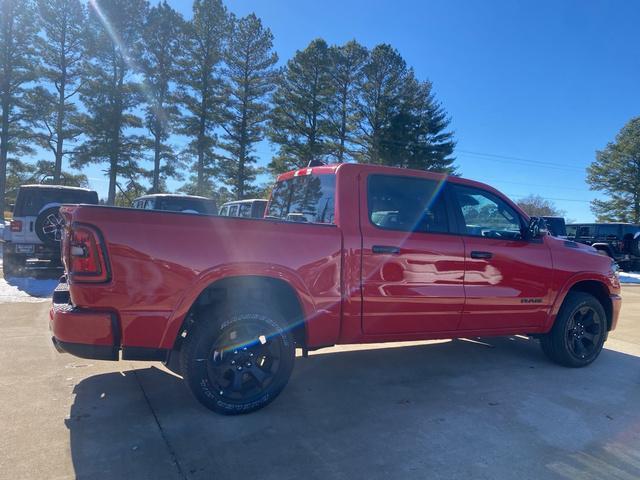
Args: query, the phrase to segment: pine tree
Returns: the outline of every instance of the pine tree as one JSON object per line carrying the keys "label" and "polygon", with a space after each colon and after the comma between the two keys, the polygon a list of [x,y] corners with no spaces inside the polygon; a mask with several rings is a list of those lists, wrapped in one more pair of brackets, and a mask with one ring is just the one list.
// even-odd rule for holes
{"label": "pine tree", "polygon": [[225,94],[226,102],[222,126],[225,132],[221,146],[228,154],[221,164],[221,174],[226,183],[231,186],[234,196],[239,200],[249,193],[253,193],[249,185],[256,179],[257,169],[253,166],[257,159],[252,153],[255,144],[264,138],[264,126],[269,108],[266,97],[274,88],[275,73],[274,66],[278,58],[273,49],[273,36],[270,30],[264,28],[260,20],[252,14],[233,22],[233,28],[225,54],[226,67],[225,72]]}
{"label": "pine tree", "polygon": [[182,50],[181,69],[183,73],[181,80],[181,101],[188,113],[184,118],[181,133],[193,139],[188,145],[185,154],[195,158],[195,173],[191,179],[193,186],[184,185],[188,191],[201,195],[211,193],[214,187],[211,177],[217,173],[217,155],[215,151],[217,140],[214,130],[221,123],[222,85],[220,71],[225,39],[227,35],[229,22],[228,13],[220,0],[195,0],[193,7],[193,18],[186,26]]}
{"label": "pine tree", "polygon": [[37,65],[33,47],[37,31],[35,23],[34,6],[30,0],[0,0],[0,214],[4,215],[8,163],[15,159],[9,155],[19,155],[32,152],[29,144],[32,136],[26,101],[29,92],[26,86],[37,78]]}
{"label": "pine tree", "polygon": [[412,70],[409,70],[404,82],[402,94],[397,107],[397,111],[381,129],[380,153],[382,162],[386,165],[447,173],[456,173],[451,155],[455,146],[452,133],[445,131],[449,124],[449,120],[446,113],[433,96],[431,83],[418,81],[415,77]]}
{"label": "pine tree", "polygon": [[454,173],[452,153],[455,146],[452,133],[446,131],[449,124],[447,114],[434,97],[431,83],[419,81],[398,52],[389,45],[378,45],[371,52],[369,60],[363,68],[363,78],[360,84],[359,107],[359,129],[355,142],[361,147],[355,156],[358,161],[362,162],[450,173]]}
{"label": "pine tree", "polygon": [[640,223],[640,116],[630,120],[617,135],[614,142],[609,143],[603,150],[596,152],[596,160],[587,168],[587,180],[592,190],[602,191],[610,197],[608,200],[594,200],[591,205],[592,211],[596,214],[598,221],[618,221],[636,223]]}
{"label": "pine tree", "polygon": [[180,111],[178,107],[174,87],[178,75],[177,60],[180,50],[179,38],[183,30],[183,18],[164,1],[151,8],[143,30],[144,50],[142,63],[145,74],[145,90],[146,94],[145,123],[152,137],[151,146],[153,153],[152,183],[151,192],[155,193],[160,192],[166,178],[176,176],[177,159],[171,147],[165,143],[180,118]]}
{"label": "pine tree", "polygon": [[38,17],[44,35],[37,38],[38,55],[42,63],[42,72],[45,85],[37,88],[33,99],[34,117],[40,129],[37,136],[39,145],[51,151],[54,159],[53,182],[61,181],[63,157],[70,153],[69,146],[81,133],[79,126],[80,118],[77,107],[73,100],[79,91],[81,70],[84,52],[86,13],[84,5],[78,0],[38,0]]}
{"label": "pine tree", "polygon": [[278,154],[270,163],[269,168],[276,173],[307,165],[312,160],[322,160],[326,158],[329,148],[327,137],[329,127],[328,116],[329,103],[332,94],[331,87],[329,48],[323,39],[313,40],[303,51],[297,51],[293,58],[288,61],[280,76],[273,98],[274,107],[271,114],[269,129],[269,135],[271,142],[279,147]]}
{"label": "pine tree", "polygon": [[84,76],[81,97],[88,112],[84,118],[83,127],[86,140],[77,150],[73,158],[72,166],[81,167],[89,163],[107,163],[107,173],[109,177],[108,204],[113,206],[116,195],[116,186],[119,176],[130,182],[143,172],[138,162],[142,146],[140,137],[132,133],[129,129],[142,127],[142,121],[135,113],[141,102],[141,87],[137,80],[142,42],[141,34],[148,7],[146,0],[98,0],[90,2],[89,26],[92,34],[89,40],[90,57],[84,68]]}
{"label": "pine tree", "polygon": [[342,46],[334,46],[330,48],[332,95],[331,104],[328,110],[329,114],[329,135],[331,143],[331,156],[339,163],[350,160],[353,152],[353,136],[357,119],[355,115],[358,90],[357,86],[362,81],[362,70],[368,56],[368,50],[354,40]]}
{"label": "pine tree", "polygon": [[400,107],[408,70],[406,63],[399,53],[389,45],[383,44],[375,47],[370,53],[369,58],[363,69],[363,75],[358,88],[359,92],[357,111],[359,119],[356,141],[360,148],[355,155],[356,160],[362,163],[385,164],[382,154],[382,143],[384,131],[390,127],[391,119],[400,113]]}

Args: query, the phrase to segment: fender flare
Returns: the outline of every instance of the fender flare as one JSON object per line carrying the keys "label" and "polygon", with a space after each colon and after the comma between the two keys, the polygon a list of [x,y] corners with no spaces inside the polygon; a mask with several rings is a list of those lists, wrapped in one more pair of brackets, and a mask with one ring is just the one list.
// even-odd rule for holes
{"label": "fender flare", "polygon": [[[174,309],[173,313],[169,319],[161,340],[161,347],[171,349],[192,306],[206,288],[218,281],[236,277],[265,277],[283,281],[291,287],[295,294],[301,307],[304,318],[307,340],[313,337],[315,329],[313,319],[323,313],[317,309],[314,300],[307,287],[295,271],[283,266],[264,263],[243,263],[241,264],[230,264],[220,265],[201,272],[194,282],[188,287]],[[334,327],[337,337],[340,327],[338,318]]]}
{"label": "fender flare", "polygon": [[597,250],[601,250],[606,251],[607,255],[612,258],[614,258],[614,253],[610,245],[609,244],[600,242],[601,243],[595,243],[591,245],[591,246]]}
{"label": "fender flare", "polygon": [[580,272],[570,277],[564,284],[557,295],[553,303],[546,321],[543,327],[543,332],[545,333],[551,330],[561,307],[569,291],[578,283],[584,281],[593,281],[601,283],[608,293],[611,294],[610,283],[610,279],[604,274],[597,272]]}

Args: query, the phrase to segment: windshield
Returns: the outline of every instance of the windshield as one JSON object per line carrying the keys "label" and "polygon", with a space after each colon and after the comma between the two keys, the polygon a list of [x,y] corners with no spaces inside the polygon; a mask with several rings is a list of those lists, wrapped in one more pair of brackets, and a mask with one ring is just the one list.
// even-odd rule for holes
{"label": "windshield", "polygon": [[329,175],[306,175],[294,177],[277,183],[273,191],[266,215],[267,218],[299,222],[334,224],[335,175]]}

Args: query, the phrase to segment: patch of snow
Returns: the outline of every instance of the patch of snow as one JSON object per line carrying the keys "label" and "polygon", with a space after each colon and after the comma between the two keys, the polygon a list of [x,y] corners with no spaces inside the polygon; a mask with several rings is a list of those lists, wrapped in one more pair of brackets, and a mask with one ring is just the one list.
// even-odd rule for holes
{"label": "patch of snow", "polygon": [[620,272],[619,274],[620,278],[620,282],[624,284],[640,284],[640,272]]}
{"label": "patch of snow", "polygon": [[5,303],[28,302],[39,302],[48,301],[58,283],[58,279],[39,279],[28,277],[10,277],[6,279],[0,277],[0,304]]}

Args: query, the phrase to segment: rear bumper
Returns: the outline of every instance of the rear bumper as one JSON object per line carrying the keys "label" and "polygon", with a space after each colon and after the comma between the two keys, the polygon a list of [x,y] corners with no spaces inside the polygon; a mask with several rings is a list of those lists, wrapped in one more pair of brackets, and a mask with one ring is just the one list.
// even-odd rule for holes
{"label": "rear bumper", "polygon": [[50,328],[54,345],[58,351],[63,351],[79,357],[104,360],[119,360],[119,340],[117,320],[114,315],[108,312],[101,312],[75,308],[71,305],[53,303],[50,312]]}
{"label": "rear bumper", "polygon": [[612,311],[611,326],[610,330],[614,330],[616,328],[622,304],[622,300],[621,296],[617,294],[610,295],[612,307]]}
{"label": "rear bumper", "polygon": [[122,348],[122,359],[131,360],[166,360],[169,351],[164,349],[134,346],[121,346],[122,335],[118,316],[115,312],[101,311],[75,307],[71,302],[68,287],[64,276],[53,294],[53,301],[49,315],[49,323],[53,344],[57,351],[61,353],[65,352],[81,358],[116,361],[120,359],[120,352]]}

